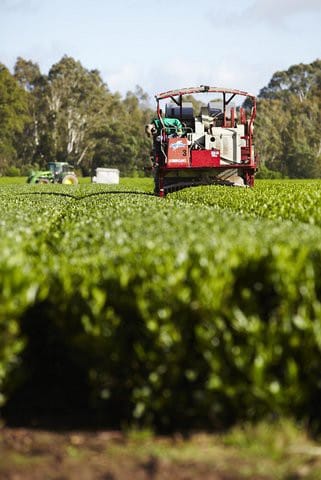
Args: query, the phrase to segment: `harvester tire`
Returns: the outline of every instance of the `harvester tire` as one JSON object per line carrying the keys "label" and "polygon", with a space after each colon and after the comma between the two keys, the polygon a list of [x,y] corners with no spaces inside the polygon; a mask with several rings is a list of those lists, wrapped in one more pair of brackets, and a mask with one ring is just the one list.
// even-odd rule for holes
{"label": "harvester tire", "polygon": [[50,183],[49,179],[45,178],[39,178],[36,182],[36,183],[41,184],[46,184]]}
{"label": "harvester tire", "polygon": [[62,184],[69,185],[77,185],[78,183],[78,179],[76,175],[72,174],[67,174],[62,180]]}

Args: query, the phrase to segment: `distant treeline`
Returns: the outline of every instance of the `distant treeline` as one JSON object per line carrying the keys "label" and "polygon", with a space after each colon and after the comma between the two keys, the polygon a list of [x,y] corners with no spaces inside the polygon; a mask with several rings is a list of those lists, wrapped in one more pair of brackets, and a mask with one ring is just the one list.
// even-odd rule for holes
{"label": "distant treeline", "polygon": [[[52,66],[47,75],[41,73],[39,66],[34,62],[18,57],[12,74],[6,66],[0,63],[0,175],[26,175],[31,169],[42,168],[49,161],[68,161],[88,176],[97,166],[116,167],[126,174],[139,174],[147,163],[150,151],[150,140],[144,135],[144,127],[153,115],[153,107],[148,96],[139,85],[134,92],[130,91],[123,97],[117,92],[112,93],[97,70],[88,70],[72,57],[64,56],[60,61]],[[287,71],[276,72],[267,86],[261,89],[258,98],[258,111],[255,134],[257,151],[259,152],[262,176],[282,176],[308,178],[321,176],[321,59],[308,64],[301,64],[290,67]]]}
{"label": "distant treeline", "polygon": [[130,173],[141,170],[149,155],[150,142],[144,134],[144,125],[149,122],[152,112],[147,94],[137,85],[135,92],[127,92],[125,99],[118,93],[112,93],[97,70],[86,70],[80,62],[70,57],[64,56],[60,61],[52,66],[47,75],[42,74],[37,64],[18,57],[12,75],[4,65],[0,64],[0,174],[26,173],[31,169],[44,167],[48,161],[67,161],[80,168],[84,174],[90,174],[92,169],[101,166],[119,167],[122,172]]}

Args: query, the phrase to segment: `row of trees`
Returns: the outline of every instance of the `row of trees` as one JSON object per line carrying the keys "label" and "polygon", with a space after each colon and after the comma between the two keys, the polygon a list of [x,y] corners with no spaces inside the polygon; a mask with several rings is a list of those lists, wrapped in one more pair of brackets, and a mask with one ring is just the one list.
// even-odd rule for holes
{"label": "row of trees", "polygon": [[[49,160],[68,161],[82,169],[84,174],[89,174],[98,166],[118,167],[125,174],[141,171],[149,155],[150,143],[144,133],[144,126],[153,115],[147,94],[138,86],[134,92],[128,92],[123,99],[119,93],[112,93],[97,70],[87,70],[77,61],[65,55],[59,62],[53,65],[47,75],[42,74],[37,64],[18,57],[12,74],[0,63],[0,174],[16,172],[26,173],[32,168],[43,168]],[[290,67],[287,71],[276,72],[267,86],[262,89],[258,97],[258,112],[256,126],[256,144],[261,163],[261,174],[295,177],[321,177],[321,59],[309,64],[301,64]]]}
{"label": "row of trees", "polygon": [[43,168],[49,160],[68,161],[82,169],[86,175],[98,166],[116,166],[127,173],[142,169],[143,164],[149,155],[150,145],[144,134],[144,126],[150,119],[151,113],[147,94],[139,87],[122,98],[119,93],[112,94],[97,70],[87,70],[77,61],[70,57],[64,56],[59,62],[53,65],[47,75],[42,74],[37,64],[18,57],[12,75],[5,66],[0,64],[0,170],[2,174],[19,170],[24,173],[32,168]]}

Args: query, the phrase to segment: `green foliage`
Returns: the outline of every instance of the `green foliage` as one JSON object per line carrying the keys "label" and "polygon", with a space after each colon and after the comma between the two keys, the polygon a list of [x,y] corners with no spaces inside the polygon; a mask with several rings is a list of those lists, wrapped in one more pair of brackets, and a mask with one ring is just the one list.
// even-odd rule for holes
{"label": "green foliage", "polygon": [[321,215],[320,182],[260,181],[254,189],[203,187],[181,191],[162,199],[152,196],[150,181],[134,182],[113,186],[83,184],[71,189],[62,185],[38,186],[2,185],[0,195],[1,218],[0,223],[0,320],[2,332],[0,348],[1,381],[0,390],[15,412],[20,408],[87,408],[99,411],[109,424],[136,423],[163,428],[220,427],[241,419],[259,419],[267,415],[287,414],[320,423],[321,275],[320,221]]}
{"label": "green foliage", "polygon": [[282,173],[277,171],[271,170],[264,165],[262,165],[256,173],[255,178],[258,179],[281,179],[282,177]]}
{"label": "green foliage", "polygon": [[4,173],[6,176],[13,177],[19,177],[21,173],[20,169],[18,167],[10,166],[11,167],[7,167],[4,171]]}
{"label": "green foliage", "polygon": [[260,94],[260,98],[281,99],[287,99],[289,96],[294,95],[298,97],[301,101],[309,95],[310,91],[314,89],[317,85],[319,80],[320,80],[321,60],[316,60],[310,64],[299,64],[291,66],[288,70],[275,72],[267,86],[261,89]]}
{"label": "green foliage", "polygon": [[0,64],[0,172],[3,167],[8,166],[11,158],[17,159],[17,151],[15,147],[15,140],[19,134],[23,131],[25,125],[28,120],[27,105],[28,96],[24,90],[20,88],[17,82],[12,76],[9,71],[4,65]]}
{"label": "green foliage", "polygon": [[150,145],[144,131],[144,126],[149,120],[151,114],[147,94],[137,85],[135,92],[128,92],[123,100],[119,93],[112,94],[97,70],[88,70],[72,57],[65,56],[51,67],[48,75],[42,74],[37,64],[19,57],[16,62],[13,76],[3,65],[0,75],[0,104],[1,116],[0,151],[1,157],[0,173],[5,173],[5,167],[19,167],[24,173],[29,165],[44,167],[48,161],[67,161],[82,169],[84,175],[90,175],[96,167],[117,167],[124,173],[132,173],[142,169],[149,155]]}
{"label": "green foliage", "polygon": [[260,156],[261,164],[268,169],[278,172],[291,178],[319,178],[321,174],[321,148],[320,144],[321,100],[320,91],[321,61],[317,60],[307,65],[301,64],[290,67],[287,71],[277,72],[273,75],[269,85],[260,91],[258,106],[258,116],[256,124],[256,146]]}

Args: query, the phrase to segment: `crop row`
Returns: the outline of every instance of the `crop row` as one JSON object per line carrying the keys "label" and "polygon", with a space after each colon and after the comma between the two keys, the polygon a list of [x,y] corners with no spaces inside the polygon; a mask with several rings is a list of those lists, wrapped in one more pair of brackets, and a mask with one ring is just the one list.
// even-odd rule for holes
{"label": "crop row", "polygon": [[220,186],[212,187],[214,186],[202,187],[179,191],[171,196],[174,201],[179,200],[200,206],[207,205],[220,212],[224,210],[240,216],[245,219],[250,217],[262,217],[274,220],[290,220],[294,222],[302,222],[321,226],[321,181],[317,180],[265,181],[256,181],[255,188],[251,189],[235,188],[228,188]]}
{"label": "crop row", "polygon": [[[28,188],[21,186],[2,188],[0,195],[0,329],[0,390],[9,410],[15,411],[22,405],[32,408],[87,408],[101,411],[108,421],[142,422],[164,428],[190,426],[220,426],[242,418],[257,418],[270,413],[291,414],[321,422],[318,404],[321,394],[320,360],[321,340],[321,249],[318,222],[295,221],[265,218],[237,208],[237,198],[253,196],[252,190],[225,189],[221,187],[202,187],[169,195],[165,200],[152,196],[146,187],[134,189],[127,185],[115,188],[97,185],[83,185],[73,188],[55,185]],[[281,187],[262,182],[255,194],[258,206],[278,189],[286,196]]]}

